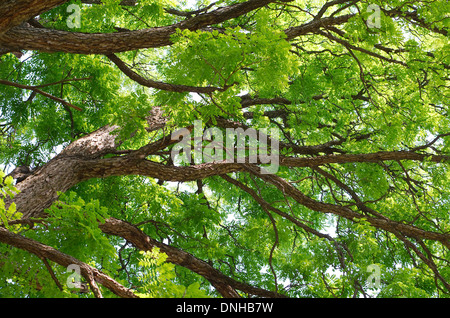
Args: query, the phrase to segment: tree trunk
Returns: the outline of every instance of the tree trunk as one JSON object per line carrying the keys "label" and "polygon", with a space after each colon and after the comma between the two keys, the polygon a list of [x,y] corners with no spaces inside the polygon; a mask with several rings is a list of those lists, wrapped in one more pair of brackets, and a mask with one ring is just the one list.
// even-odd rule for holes
{"label": "tree trunk", "polygon": [[[17,210],[23,213],[23,218],[37,217],[42,216],[43,211],[50,206],[58,197],[58,192],[65,192],[73,186],[82,181],[80,171],[84,160],[96,158],[114,150],[118,144],[115,141],[116,135],[111,134],[117,127],[106,126],[72,143],[58,155],[21,182],[15,186],[20,191],[14,198]],[[7,206],[11,203],[11,198],[5,202]]]}

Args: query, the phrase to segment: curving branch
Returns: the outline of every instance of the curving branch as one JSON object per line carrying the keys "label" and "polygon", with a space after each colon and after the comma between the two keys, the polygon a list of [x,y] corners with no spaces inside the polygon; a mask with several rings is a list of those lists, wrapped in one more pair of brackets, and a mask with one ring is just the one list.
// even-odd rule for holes
{"label": "curving branch", "polygon": [[145,78],[135,72],[130,68],[118,57],[114,54],[109,54],[105,56],[107,56],[124,74],[137,83],[146,87],[162,90],[174,92],[189,92],[209,94],[218,91],[224,91],[233,85],[225,85],[223,88],[219,87],[198,87],[166,83]]}
{"label": "curving branch", "polygon": [[401,232],[403,235],[417,239],[426,239],[440,242],[446,247],[450,249],[450,234],[428,231],[417,227],[392,220],[385,217],[374,217],[359,213],[349,208],[349,207],[320,202],[310,198],[296,188],[291,184],[282,178],[276,175],[262,174],[259,172],[259,168],[245,163],[245,169],[252,174],[273,185],[283,193],[291,197],[297,202],[314,211],[334,214],[345,218],[352,221],[359,220],[364,218],[374,227],[390,232],[397,231]]}
{"label": "curving branch", "polygon": [[95,268],[69,255],[63,253],[54,248],[12,232],[0,226],[0,242],[19,248],[35,255],[42,259],[48,259],[64,267],[74,264],[79,266],[81,274],[89,283],[91,288],[98,299],[102,297],[101,293],[96,283],[99,283],[110,290],[117,295],[124,298],[137,298],[137,296],[129,289],[125,287],[107,275]]}
{"label": "curving branch", "polygon": [[67,0],[17,0],[13,1],[9,0],[7,1],[2,1],[0,4],[0,10],[1,14],[0,23],[0,34],[4,33],[16,26],[17,26],[41,13],[49,10],[57,6],[67,2]]}
{"label": "curving branch", "polygon": [[281,294],[256,287],[240,282],[228,277],[207,263],[184,251],[166,244],[157,241],[150,237],[135,226],[127,222],[114,218],[108,218],[104,224],[99,224],[99,227],[104,233],[122,237],[139,249],[143,251],[151,251],[153,247],[157,247],[168,256],[167,261],[177,265],[182,266],[202,276],[210,282],[218,291],[224,297],[231,297],[233,298],[240,297],[236,290],[239,290],[249,294],[261,297],[269,297],[274,298],[287,297]]}
{"label": "curving branch", "polygon": [[[38,50],[44,52],[63,52],[77,54],[101,54],[106,55],[115,53],[148,48],[162,47],[172,44],[171,37],[178,28],[182,30],[187,29],[193,31],[208,27],[246,14],[254,10],[262,7],[274,1],[268,0],[251,0],[244,2],[235,4],[219,8],[210,12],[206,12],[172,25],[141,30],[112,33],[97,33],[93,34],[27,27],[16,27],[3,34],[0,34],[0,47],[4,47],[10,50]],[[292,0],[280,0],[283,2],[288,2]],[[20,22],[25,22],[27,19]]]}
{"label": "curving branch", "polygon": [[39,87],[44,87],[53,84],[34,86],[25,85],[0,79],[0,84],[14,87],[24,89],[30,90],[43,96],[53,100],[62,104],[65,106],[72,108],[78,111],[82,111],[82,109],[81,108],[70,103],[61,98],[59,98],[39,89]]}

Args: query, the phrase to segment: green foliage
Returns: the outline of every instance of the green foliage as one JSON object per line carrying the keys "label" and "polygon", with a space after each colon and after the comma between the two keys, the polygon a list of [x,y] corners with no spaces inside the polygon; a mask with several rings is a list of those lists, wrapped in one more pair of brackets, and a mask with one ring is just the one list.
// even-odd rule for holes
{"label": "green foliage", "polygon": [[[73,192],[71,192],[66,195],[62,195],[59,200],[53,204],[51,208],[47,211],[49,215],[48,219],[52,229],[46,237],[53,242],[57,242],[58,249],[63,252],[72,255],[77,258],[88,261],[95,261],[102,262],[102,257],[106,260],[113,259],[117,256],[115,248],[110,243],[98,227],[98,223],[104,223],[106,218],[108,218],[107,209],[99,204],[99,200],[93,200],[87,203]],[[86,251],[95,251],[94,255],[87,255]]]}
{"label": "green foliage", "polygon": [[[227,28],[223,33],[216,30],[211,32],[180,30],[172,36],[174,43],[167,55],[167,63],[161,64],[159,70],[167,82],[195,86],[208,86],[222,88],[232,86],[224,92],[219,92],[209,97],[214,101],[208,105],[190,102],[186,105],[186,100],[174,101],[171,93],[170,100],[162,99],[162,101],[169,102],[173,120],[179,124],[186,121],[186,106],[200,110],[201,117],[205,122],[218,115],[224,115],[238,112],[240,99],[235,95],[244,90],[254,90],[260,97],[267,97],[284,93],[287,89],[289,79],[296,71],[296,61],[289,52],[290,46],[285,39],[285,33],[268,28],[260,28],[251,34],[239,27],[235,28]],[[166,94],[162,93],[160,98],[170,98]],[[189,120],[193,120],[192,113]],[[250,68],[253,72],[247,72]],[[266,80],[270,77],[271,81]]]}
{"label": "green foliage", "polygon": [[167,256],[166,254],[160,252],[158,248],[153,248],[152,251],[140,252],[142,257],[139,261],[139,266],[142,266],[142,272],[139,278],[142,283],[141,291],[137,293],[140,297],[147,298],[203,298],[208,297],[204,290],[200,289],[200,284],[196,282],[191,284],[187,287],[179,285],[174,282],[175,276],[175,265],[166,262]]}
{"label": "green foliage", "polygon": [[[65,195],[61,195],[60,200],[47,210],[48,216],[45,220],[35,220],[33,232],[23,225],[15,231],[24,236],[56,248],[60,251],[91,265],[101,267],[104,272],[108,273],[117,270],[117,264],[114,263],[117,258],[117,251],[107,238],[98,227],[98,222],[103,222],[108,216],[106,208],[100,206],[98,201],[85,202],[72,192]],[[7,297],[87,297],[81,294],[65,285],[70,273],[67,269],[57,265],[53,267],[54,273],[64,290],[59,290],[42,261],[35,256],[19,249],[12,249],[0,243],[0,250],[3,255],[7,255],[9,261],[7,265],[2,267],[0,285],[0,295]]]}
{"label": "green foliage", "polygon": [[14,198],[14,195],[17,194],[17,190],[13,184],[13,179],[11,176],[7,176],[0,168],[0,219],[2,226],[12,231],[17,231],[19,226],[19,225],[12,226],[8,223],[11,221],[21,219],[22,214],[16,210],[16,206],[14,202],[6,209],[4,199],[7,198]]}
{"label": "green foliage", "polygon": [[[200,30],[177,30],[172,37],[173,44],[167,47],[119,53],[120,57],[143,77],[173,84],[218,88],[209,94],[181,93],[155,90],[140,86],[123,74],[104,56],[58,53],[28,52],[19,60],[12,54],[0,55],[0,78],[25,85],[48,85],[41,89],[84,109],[81,113],[29,90],[2,85],[0,91],[0,164],[10,167],[24,164],[34,167],[44,164],[70,142],[107,124],[120,126],[121,149],[137,149],[178,128],[188,126],[198,119],[209,125],[219,116],[257,128],[282,127],[281,140],[292,145],[280,151],[283,155],[296,157],[293,147],[324,145],[331,142],[334,150],[315,154],[322,155],[345,153],[350,155],[391,151],[405,151],[427,144],[439,134],[449,133],[449,37],[437,32],[449,28],[449,1],[374,1],[343,2],[330,7],[324,16],[355,14],[347,23],[320,28],[322,33],[309,31],[287,42],[285,30],[309,23],[327,1],[298,0],[284,3],[275,2],[243,16]],[[97,226],[110,216],[134,224],[149,236],[195,255],[233,279],[295,297],[347,297],[371,295],[382,297],[448,297],[434,272],[397,236],[371,226],[367,212],[361,212],[352,194],[368,207],[393,221],[440,233],[450,233],[450,172],[446,163],[427,161],[358,162],[322,165],[322,169],[336,178],[332,180],[310,167],[280,167],[277,175],[313,200],[344,207],[361,213],[361,217],[350,220],[303,206],[274,187],[244,172],[229,174],[274,207],[304,225],[300,227],[272,211],[265,209],[248,193],[217,176],[202,180],[202,193],[195,182],[171,183],[140,176],[109,177],[82,182],[65,193],[49,208],[45,219],[33,220],[34,226],[16,224],[24,211],[16,211],[14,203],[6,210],[4,201],[17,193],[12,179],[0,171],[0,226],[53,247],[98,268],[144,297],[218,297],[208,281],[187,269],[166,262],[167,256],[156,249],[143,254],[121,237],[106,236]],[[101,6],[71,1],[40,15],[40,23],[50,29],[91,33],[112,33],[122,29],[137,30],[181,22],[185,18],[166,12],[165,7],[183,11],[205,8],[211,1],[142,0],[129,7],[119,6],[120,0],[105,0]],[[0,243],[0,297],[91,297],[66,288],[60,291],[41,259],[25,252]],[[445,281],[450,281],[449,251],[435,241],[412,241],[422,255],[431,256]],[[155,106],[161,106],[170,120],[164,129],[150,134],[145,130],[147,113]],[[450,151],[450,136],[444,136],[428,147],[417,152],[448,155]],[[241,108],[242,95],[257,98],[286,98],[290,103],[267,103]],[[66,23],[70,3],[81,7],[81,28],[71,30]],[[374,264],[381,269],[381,287],[369,288],[367,267]],[[370,4],[380,5],[380,28],[369,28],[366,22],[372,13],[367,9]],[[69,275],[66,268],[51,264],[57,278],[63,285]],[[394,18],[385,13],[394,8],[406,13],[414,12],[419,17]],[[167,164],[167,151],[145,158]],[[218,1],[210,10],[243,1]],[[114,297],[107,290],[101,289],[105,297]],[[325,35],[341,39],[339,44]],[[336,180],[348,186],[344,190]]]}

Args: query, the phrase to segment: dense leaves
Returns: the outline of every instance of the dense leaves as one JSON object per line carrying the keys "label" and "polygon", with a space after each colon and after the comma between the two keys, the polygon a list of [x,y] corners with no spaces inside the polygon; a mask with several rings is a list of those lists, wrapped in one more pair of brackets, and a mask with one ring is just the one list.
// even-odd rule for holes
{"label": "dense leaves", "polygon": [[[448,297],[450,290],[450,210],[449,157],[450,146],[448,9],[448,1],[259,1],[183,1],[69,0],[29,21],[30,34],[46,28],[42,37],[57,43],[62,31],[85,37],[89,45],[89,35],[108,34],[114,36],[129,36],[129,50],[107,54],[65,54],[65,47],[78,48],[70,41],[61,45],[61,50],[22,50],[21,55],[0,38],[0,132],[0,162],[6,173],[21,165],[31,166],[35,175],[51,162],[66,146],[106,125],[117,125],[118,142],[115,150],[93,155],[77,154],[86,162],[131,157],[124,165],[138,167],[128,175],[96,173],[95,178],[83,177],[37,218],[21,219],[23,212],[5,203],[16,195],[12,176],[0,173],[0,215],[2,228],[51,247],[99,270],[142,297],[223,297],[221,274],[240,296],[263,295],[263,291],[294,297]],[[250,164],[225,174],[219,171],[219,166],[172,163],[170,135],[175,129],[190,127],[199,119],[204,127],[276,129],[280,132],[280,167],[275,175],[261,176]],[[82,277],[83,284],[90,284],[87,293],[67,286],[71,271],[25,250],[0,243],[0,297],[95,297],[93,284]],[[147,146],[162,146],[139,160],[156,162],[189,177],[189,165],[200,171],[215,170],[215,175],[193,181],[179,182],[171,175],[154,178],[133,155]],[[109,235],[100,228],[110,217],[128,222],[145,235],[165,245],[144,251],[118,233]],[[170,39],[169,45],[142,48],[134,33],[153,29],[152,38]],[[202,261],[190,267],[177,259],[167,245]],[[70,27],[68,5],[80,7],[80,27]],[[115,297],[113,290],[99,286],[104,297]],[[315,159],[319,164],[299,164],[307,159]],[[364,155],[379,154],[377,160],[368,160]],[[149,115],[162,110],[164,118]]]}

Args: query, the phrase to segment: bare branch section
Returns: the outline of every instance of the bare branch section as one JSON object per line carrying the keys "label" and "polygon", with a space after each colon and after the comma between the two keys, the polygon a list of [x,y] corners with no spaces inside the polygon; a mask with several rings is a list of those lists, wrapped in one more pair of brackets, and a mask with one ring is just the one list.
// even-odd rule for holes
{"label": "bare branch section", "polygon": [[[137,0],[122,0],[120,3],[121,6],[134,6],[137,4]],[[92,4],[98,5],[102,5],[103,3],[103,1],[99,0],[81,0],[81,2],[85,4],[89,4],[94,5]]]}
{"label": "bare branch section", "polygon": [[147,48],[152,48],[165,46],[173,44],[170,37],[179,29],[197,30],[241,16],[275,1],[263,0],[249,0],[249,1],[219,8],[210,12],[204,13],[178,23],[169,26],[159,27],[149,29],[115,33],[99,34],[89,34],[45,29],[41,28],[17,27],[4,34],[0,34],[0,47],[5,47],[12,51],[17,50],[38,50],[44,52],[62,52],[78,54],[102,54],[104,55]]}
{"label": "bare branch section", "polygon": [[69,255],[63,253],[51,247],[36,241],[11,232],[4,228],[0,227],[0,242],[7,244],[26,251],[35,255],[42,259],[48,259],[64,267],[67,267],[72,264],[78,265],[80,268],[81,274],[91,285],[91,290],[97,290],[96,296],[100,297],[102,295],[98,293],[98,288],[95,284],[95,282],[99,283],[110,290],[117,295],[124,298],[138,298],[130,289],[126,288],[116,281],[97,269]]}

